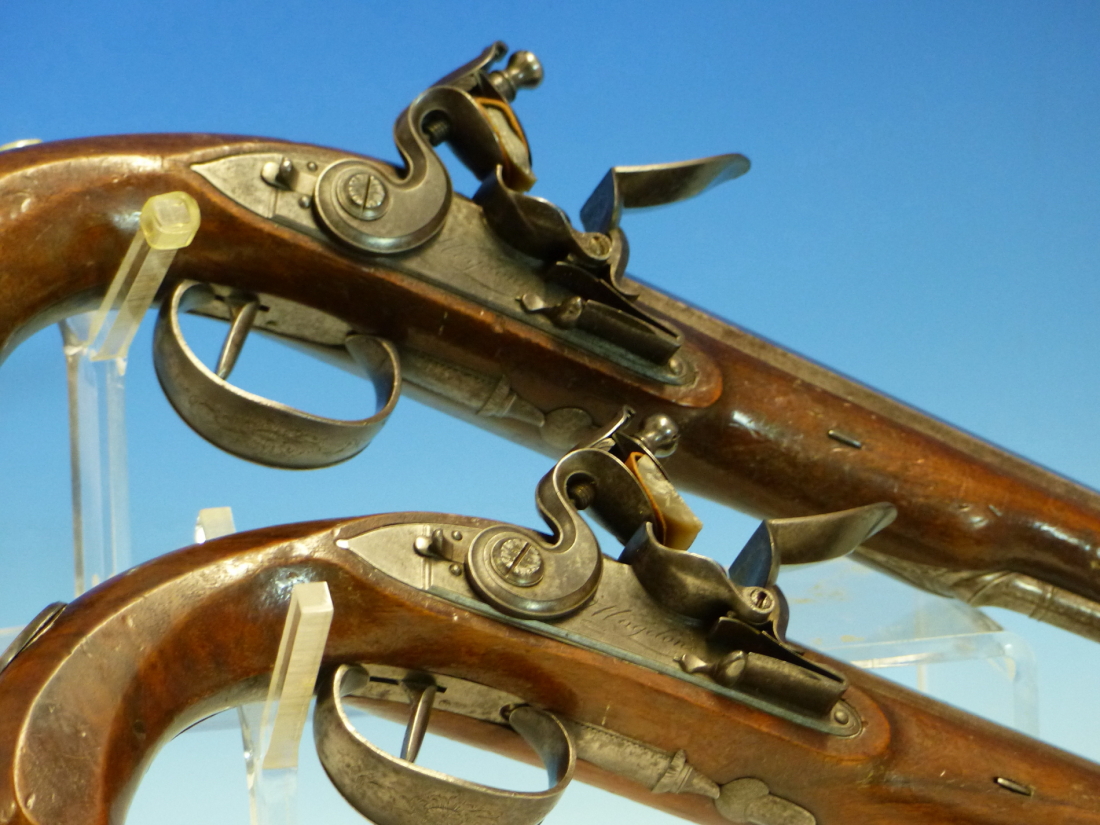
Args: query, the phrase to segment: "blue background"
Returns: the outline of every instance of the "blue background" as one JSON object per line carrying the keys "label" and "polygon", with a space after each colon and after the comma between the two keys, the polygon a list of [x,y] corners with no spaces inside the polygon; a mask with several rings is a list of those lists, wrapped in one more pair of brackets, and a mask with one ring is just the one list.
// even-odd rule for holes
{"label": "blue background", "polygon": [[[690,203],[625,218],[636,276],[1090,486],[1100,485],[1100,446],[1096,437],[1100,210],[1100,64],[1097,60],[1100,8],[1090,3],[661,3],[558,3],[541,5],[334,2],[44,3],[4,0],[0,4],[0,142],[133,132],[200,131],[275,136],[394,159],[391,130],[395,116],[422,88],[498,39],[539,54],[547,81],[516,103],[533,146],[538,193],[574,214],[608,167],[741,151],[754,162],[749,175]],[[139,561],[188,543],[196,511],[231,504],[241,529],[288,521],[405,509],[450,511],[536,524],[531,492],[549,461],[406,401],[369,451],[337,469],[295,474],[256,468],[218,454],[175,420],[152,375],[147,324],[132,349],[127,381],[134,557]],[[70,528],[64,372],[58,331],[49,328],[27,343],[0,368],[0,627],[25,622],[48,600],[70,597]],[[1029,639],[1040,661],[1041,737],[1099,760],[1100,724],[1092,700],[1100,671],[1097,646],[1000,611],[996,619]],[[230,732],[190,735],[169,747],[165,760],[193,747],[205,754],[185,768],[155,766],[131,820],[183,821],[215,811],[220,821],[244,821],[243,776]],[[320,413],[353,416],[369,402],[369,391],[331,370],[315,374],[283,353],[249,342],[240,382]],[[708,529],[696,548],[726,559],[753,529],[749,521],[700,502]],[[626,811],[589,800],[574,815],[588,821]],[[470,176],[457,173],[456,188],[471,193]],[[320,821],[317,810],[303,810],[302,822]],[[226,776],[225,800],[212,787]]]}

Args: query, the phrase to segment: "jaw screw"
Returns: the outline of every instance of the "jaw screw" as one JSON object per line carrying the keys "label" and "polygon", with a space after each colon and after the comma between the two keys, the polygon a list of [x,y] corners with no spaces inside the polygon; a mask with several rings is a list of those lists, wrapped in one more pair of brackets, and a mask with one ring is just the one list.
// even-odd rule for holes
{"label": "jaw screw", "polygon": [[536,88],[543,80],[544,74],[541,64],[537,57],[530,51],[516,51],[511,56],[505,69],[492,72],[488,75],[490,81],[496,90],[509,102],[513,101],[519,89],[525,88],[530,89]]}
{"label": "jaw screw", "polygon": [[661,458],[668,457],[674,453],[678,444],[680,436],[679,427],[671,417],[665,414],[653,414],[646,419],[637,435],[638,440],[651,450],[656,457]]}
{"label": "jaw screw", "polygon": [[438,146],[447,141],[451,135],[452,127],[450,120],[442,112],[434,111],[426,115],[421,125],[423,131],[427,137],[431,146]]}
{"label": "jaw screw", "polygon": [[567,484],[566,493],[571,502],[578,511],[582,511],[588,508],[596,500],[597,490],[595,483],[587,479],[580,479],[582,480],[571,481]]}
{"label": "jaw screw", "polygon": [[[488,73],[488,80],[500,95],[508,102],[512,102],[520,89],[532,89],[540,85],[544,75],[541,64],[535,55],[529,51],[518,51],[513,53],[505,69]],[[432,146],[439,146],[450,138],[452,131],[452,123],[442,111],[433,111],[426,115],[420,126]]]}

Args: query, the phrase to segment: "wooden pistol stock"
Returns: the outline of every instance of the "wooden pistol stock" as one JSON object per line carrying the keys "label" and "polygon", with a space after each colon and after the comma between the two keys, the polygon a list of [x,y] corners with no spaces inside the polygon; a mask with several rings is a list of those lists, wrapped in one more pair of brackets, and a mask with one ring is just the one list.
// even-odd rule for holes
{"label": "wooden pistol stock", "polygon": [[[624,634],[614,656],[614,621],[605,621],[612,643],[588,647],[554,633],[556,619],[522,624],[474,599],[460,600],[444,587],[431,593],[401,581],[403,564],[430,581],[467,582],[448,571],[454,561],[417,554],[415,542],[443,531],[455,548],[472,549],[480,536],[515,527],[449,515],[410,513],[277,527],[225,537],[160,557],[101,585],[72,603],[0,672],[0,814],[7,825],[101,825],[121,822],[140,776],[160,745],[198,719],[243,701],[262,701],[293,584],[326,581],[336,611],[325,653],[325,680],[340,663],[370,662],[500,690],[560,719],[567,728],[630,744],[632,754],[658,755],[692,781],[664,788],[631,761],[600,759],[578,746],[580,778],[698,823],[814,823],[1081,823],[1100,822],[1100,770],[1080,759],[824,657],[805,653],[806,661],[840,676],[846,686],[836,704],[822,713],[773,694],[724,688],[714,679],[627,648]],[[522,747],[519,738],[499,724],[443,713],[432,717],[447,733],[510,755]],[[598,590],[592,603],[570,619],[573,629],[599,625],[602,594]],[[770,802],[754,812],[734,793],[741,787]],[[605,558],[605,583],[630,568]]]}
{"label": "wooden pistol stock", "polygon": [[[502,51],[498,46],[430,88],[403,112],[394,131],[405,169],[333,149],[252,138],[205,135],[142,135],[65,141],[0,152],[0,355],[40,327],[95,304],[107,287],[147,198],[170,190],[190,193],[201,209],[202,226],[194,242],[178,254],[170,278],[212,284],[196,311],[227,317],[235,300],[257,303],[255,327],[339,359],[349,334],[392,344],[406,389],[446,411],[549,454],[559,455],[630,406],[659,430],[653,437],[679,440],[668,470],[681,487],[761,517],[801,515],[886,499],[898,506],[898,520],[858,552],[863,560],[917,585],[973,603],[1009,607],[1093,638],[1100,638],[1100,496],[624,276],[628,248],[619,221],[623,209],[686,198],[749,168],[739,154],[679,164],[612,169],[582,211],[585,232],[574,228],[554,205],[523,193],[532,184],[527,143],[509,104],[517,88],[534,83],[533,59],[521,58],[499,73],[488,69]],[[483,183],[473,200],[456,195],[433,146],[446,140]],[[264,460],[265,454],[230,445],[226,448]]]}

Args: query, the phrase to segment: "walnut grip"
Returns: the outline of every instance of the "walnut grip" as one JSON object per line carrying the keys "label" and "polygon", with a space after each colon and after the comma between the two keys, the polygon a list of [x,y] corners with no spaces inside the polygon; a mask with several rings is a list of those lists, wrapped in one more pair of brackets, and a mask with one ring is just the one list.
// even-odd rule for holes
{"label": "walnut grip", "polygon": [[[248,138],[197,134],[119,136],[60,141],[0,153],[0,344],[0,359],[32,332],[75,312],[93,308],[103,295],[137,228],[137,217],[147,198],[169,191],[185,191],[198,201],[203,223],[195,241],[177,255],[170,274],[173,279],[187,277],[257,291],[264,289],[314,306],[335,298],[330,291],[341,289],[332,263],[342,261],[346,270],[363,271],[333,249],[280,226],[232,203],[189,167],[193,164],[241,152],[286,152],[292,144]],[[308,296],[290,283],[316,280],[300,278],[299,273],[319,268],[330,273],[330,282]],[[347,154],[323,149],[319,154],[334,160]]]}
{"label": "walnut grip", "polygon": [[[572,719],[600,725],[668,752],[684,750],[693,766],[718,784],[751,776],[813,813],[819,825],[846,823],[1100,823],[1100,770],[1086,762],[837,663],[853,684],[845,696],[863,720],[862,732],[846,739],[814,731],[711,693],[702,687],[593,651],[574,647],[463,610],[392,580],[335,541],[394,524],[444,521],[474,531],[489,526],[489,521],[423,514],[401,514],[354,520],[291,525],[229,536],[158,558],[104,584],[77,599],[0,674],[0,821],[6,825],[102,825],[122,822],[137,781],[159,744],[209,713],[263,697],[293,584],[324,579],[331,590],[335,613],[324,662],[372,661],[441,673],[489,685]],[[659,794],[588,765],[583,778],[698,823],[725,823],[709,798],[686,794]],[[478,724],[456,732],[494,750],[511,751],[515,742],[494,726]],[[996,783],[998,776],[1031,792],[1025,796]]]}

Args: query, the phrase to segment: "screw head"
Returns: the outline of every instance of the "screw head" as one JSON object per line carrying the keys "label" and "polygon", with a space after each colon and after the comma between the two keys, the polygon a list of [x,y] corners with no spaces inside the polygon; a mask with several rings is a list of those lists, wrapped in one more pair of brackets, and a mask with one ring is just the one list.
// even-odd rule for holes
{"label": "screw head", "polygon": [[336,186],[337,200],[342,208],[351,216],[359,220],[372,221],[381,218],[389,208],[389,194],[386,186],[382,179],[367,169],[360,168],[352,171],[341,179]]}
{"label": "screw head", "polygon": [[544,564],[540,551],[532,542],[520,536],[513,535],[503,537],[495,543],[489,555],[491,568],[501,579],[511,584],[522,587],[530,587],[542,580]]}
{"label": "screw head", "polygon": [[770,593],[764,588],[752,588],[750,598],[755,609],[763,613],[769,612],[772,608],[774,604],[774,600]]}
{"label": "screw head", "polygon": [[349,198],[352,202],[366,210],[375,209],[383,203],[387,194],[384,184],[376,176],[363,172],[352,175],[345,183]]}
{"label": "screw head", "polygon": [[452,563],[448,568],[450,573],[454,576],[461,576],[463,571],[462,565],[456,563]]}
{"label": "screw head", "polygon": [[535,88],[542,82],[544,75],[544,70],[539,60],[531,51],[521,50],[512,54],[508,62],[506,70],[510,75],[513,82],[517,88]]}
{"label": "screw head", "polygon": [[597,232],[592,233],[584,233],[581,237],[581,241],[586,251],[593,257],[601,260],[607,258],[612,249],[612,239],[605,234]]}
{"label": "screw head", "polygon": [[846,709],[838,706],[833,713],[833,718],[835,722],[841,725],[846,725],[850,720],[850,715]]}

